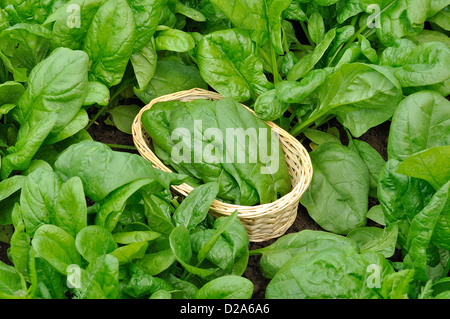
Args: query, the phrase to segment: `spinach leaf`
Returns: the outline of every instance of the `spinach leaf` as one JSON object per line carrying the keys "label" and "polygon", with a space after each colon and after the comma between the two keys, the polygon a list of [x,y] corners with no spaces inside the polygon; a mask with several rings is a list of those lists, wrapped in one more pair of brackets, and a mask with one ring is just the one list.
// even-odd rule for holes
{"label": "spinach leaf", "polygon": [[394,255],[396,243],[397,243],[398,227],[396,223],[393,223],[384,229],[376,227],[364,227],[356,229],[347,234],[347,238],[354,240],[358,244],[360,253],[363,253],[369,251],[377,252],[383,254],[386,258],[390,258]]}
{"label": "spinach leaf", "polygon": [[172,286],[163,279],[146,274],[140,266],[135,264],[130,264],[128,268],[131,276],[124,284],[123,291],[128,295],[134,298],[140,298],[146,295],[149,295],[159,290],[165,290],[172,291]]}
{"label": "spinach leaf", "polygon": [[408,252],[404,259],[404,263],[406,267],[411,268],[415,270],[414,277],[419,280],[426,281],[428,280],[427,267],[427,248],[431,240],[434,228],[439,219],[439,215],[443,212],[444,208],[448,210],[448,198],[450,182],[447,182],[436,192],[425,207],[412,219],[406,244],[406,248]]}
{"label": "spinach leaf", "polygon": [[[128,62],[133,51],[135,39],[135,24],[132,11],[129,6],[126,0],[108,0],[97,11],[87,32],[84,44],[83,49],[89,56],[91,63],[89,73],[90,80],[98,81],[109,87],[119,84],[124,74]],[[111,34],[105,38],[104,34]]]}
{"label": "spinach leaf", "polygon": [[281,23],[280,18],[283,11],[289,7],[291,0],[252,0],[251,2],[239,0],[232,2],[220,0],[212,0],[211,2],[219,7],[231,21],[235,27],[249,31],[251,31],[251,37],[260,47],[269,42],[277,54],[283,54],[281,35]]}
{"label": "spinach leaf", "polygon": [[448,146],[441,146],[433,147],[421,152],[419,152],[409,157],[399,165],[397,171],[398,173],[418,178],[422,178],[428,182],[437,190],[447,182],[450,178],[450,145]]}
{"label": "spinach leaf", "polygon": [[75,294],[79,299],[115,299],[118,297],[119,287],[119,264],[116,258],[108,254],[100,256],[94,260],[87,266],[86,270],[82,269],[77,269],[80,273],[80,287],[76,287]]}
{"label": "spinach leaf", "polygon": [[327,32],[322,40],[314,49],[314,51],[309,53],[304,57],[297,62],[291,69],[287,75],[286,79],[289,81],[295,81],[305,76],[308,72],[312,70],[319,60],[321,59],[325,52],[329,47],[336,35],[336,29],[332,29]]}
{"label": "spinach leaf", "polygon": [[142,91],[148,84],[155,74],[157,61],[157,55],[154,38],[152,38],[138,51],[133,53],[130,58],[139,88],[138,92]]}
{"label": "spinach leaf", "polygon": [[52,37],[51,33],[45,28],[40,25],[24,23],[20,23],[3,30],[0,34],[0,49],[1,51],[9,61],[14,70],[25,69],[25,76],[27,76],[32,69],[49,55],[51,51],[50,40]]}
{"label": "spinach leaf", "polygon": [[272,121],[277,119],[284,114],[285,111],[289,108],[289,104],[285,103],[279,98],[277,93],[275,89],[267,91],[259,96],[256,100],[254,107],[256,114],[263,120],[268,121]]}
{"label": "spinach leaf", "polygon": [[74,241],[76,248],[81,255],[89,262],[93,262],[96,258],[110,253],[116,249],[117,245],[111,233],[105,228],[95,225],[91,225],[82,229],[77,235]]}
{"label": "spinach leaf", "polygon": [[439,42],[427,42],[419,45],[413,49],[411,51],[404,59],[400,65],[393,66],[393,73],[403,87],[422,86],[436,84],[447,80],[450,76],[450,72],[446,67],[450,62],[450,50],[447,45]]}
{"label": "spinach leaf", "polygon": [[155,73],[145,88],[139,91],[135,90],[136,95],[142,102],[147,104],[153,99],[159,96],[193,88],[200,88],[207,89],[207,85],[199,73],[198,69],[192,66],[183,64],[181,61],[172,59],[163,59],[158,61],[156,66]]}
{"label": "spinach leaf", "polygon": [[196,293],[195,298],[198,299],[250,299],[253,293],[254,287],[252,282],[246,278],[232,275],[228,275],[217,278],[210,281],[201,287]]}
{"label": "spinach leaf", "polygon": [[385,162],[381,155],[371,146],[367,143],[363,141],[349,138],[349,148],[353,149],[358,153],[365,163],[369,171],[370,177],[370,185],[369,196],[373,198],[377,198],[377,190],[379,173],[384,166]]}
{"label": "spinach leaf", "polygon": [[28,235],[33,236],[34,232],[43,224],[53,224],[59,227],[73,237],[88,223],[86,219],[87,207],[81,182],[76,176],[64,183],[63,183],[53,171],[38,168],[27,176],[20,195],[21,214],[24,220]]}
{"label": "spinach leaf", "polygon": [[329,298],[377,298],[376,288],[370,287],[368,282],[374,278],[369,278],[368,266],[377,267],[380,281],[389,274],[395,273],[393,268],[381,254],[370,252],[360,254],[354,250],[348,247],[332,247],[316,252],[312,251],[299,254],[290,259],[277,273],[269,283],[266,290],[266,299],[298,299]]}
{"label": "spinach leaf", "polygon": [[358,252],[358,246],[355,241],[343,236],[328,232],[323,231],[303,230],[299,232],[287,234],[279,238],[271,245],[251,251],[251,254],[262,254],[260,261],[260,267],[264,276],[268,278],[273,278],[283,265],[289,261],[293,257],[299,254],[310,251],[318,251],[333,247],[343,247],[343,246],[351,248]]}
{"label": "spinach leaf", "polygon": [[208,184],[201,185],[193,189],[191,193],[186,198],[175,211],[172,218],[176,227],[181,225],[189,229],[197,226],[200,222],[204,220],[214,199],[216,198],[220,186],[216,183],[206,183]]}
{"label": "spinach leaf", "polygon": [[346,234],[355,229],[364,226],[366,222],[366,214],[368,207],[368,195],[370,182],[369,172],[366,165],[356,152],[340,144],[334,142],[321,144],[310,153],[314,174],[310,186],[306,191],[302,197],[300,203],[307,208],[309,214],[323,229],[339,234]]}
{"label": "spinach leaf", "polygon": [[91,26],[93,20],[99,9],[107,0],[73,0],[57,9],[50,15],[47,18],[43,24],[45,26],[50,26],[53,34],[52,43],[55,47],[66,47],[75,50],[83,49],[86,35]]}
{"label": "spinach leaf", "polygon": [[412,94],[401,101],[398,106],[393,117],[389,133],[388,148],[388,159],[404,160],[411,155],[418,152],[423,151],[431,147],[450,145],[450,125],[448,124],[450,120],[450,102],[436,92],[430,91],[423,91]]}
{"label": "spinach leaf", "polygon": [[153,36],[156,31],[162,12],[164,5],[166,4],[165,1],[159,0],[141,0],[137,1],[127,1],[133,13],[134,20],[136,25],[136,35],[138,35],[134,44],[134,53],[141,51],[142,53],[142,49],[150,43]]}
{"label": "spinach leaf", "polygon": [[15,147],[10,150],[9,154],[2,159],[2,179],[6,178],[14,170],[25,170],[29,165],[30,161],[44,141],[49,135],[54,136],[61,132],[73,119],[78,113],[86,96],[87,80],[88,56],[83,51],[74,51],[64,48],[58,48],[50,56],[34,68],[30,74],[28,87],[19,100],[16,108],[12,111],[14,116],[21,125],[19,130]]}
{"label": "spinach leaf", "polygon": [[134,119],[141,109],[141,107],[132,103],[131,105],[120,105],[108,111],[112,118],[113,124],[121,131],[128,134],[132,134],[132,123]]}
{"label": "spinach leaf", "polygon": [[[333,114],[337,116],[338,121],[342,123],[355,137],[359,137],[372,127],[380,124],[391,118],[397,106],[401,99],[401,87],[395,78],[385,69],[378,66],[359,63],[343,64],[337,71],[332,74],[316,89],[312,95],[318,101],[318,105],[314,111],[298,126],[290,132],[295,136],[305,128],[327,115]],[[357,87],[358,94],[354,93]]]}
{"label": "spinach leaf", "polygon": [[158,31],[155,35],[155,46],[156,50],[166,50],[178,52],[185,52],[193,49],[195,45],[195,42],[193,38],[190,34],[180,30],[176,29],[164,29],[166,30]]}
{"label": "spinach leaf", "polygon": [[33,249],[56,269],[62,274],[67,275],[68,266],[74,264],[81,265],[81,257],[75,246],[75,239],[69,234],[57,226],[49,224],[38,227],[32,240]]}
{"label": "spinach leaf", "polygon": [[197,62],[202,78],[212,87],[224,96],[233,98],[240,101],[244,101],[263,93],[273,87],[264,74],[262,64],[259,58],[255,53],[255,46],[247,32],[237,29],[229,29],[227,30],[215,31],[203,37],[198,44],[197,57]]}
{"label": "spinach leaf", "polygon": [[217,268],[202,268],[192,265],[192,260],[193,256],[191,242],[190,244],[189,231],[183,226],[178,226],[173,229],[169,237],[170,247],[177,261],[189,272],[198,276],[202,278],[208,277],[214,274],[217,270]]}
{"label": "spinach leaf", "polygon": [[247,233],[244,227],[236,218],[237,212],[229,217],[220,217],[215,221],[212,229],[203,229],[199,228],[193,231],[190,237],[193,251],[198,253],[197,259],[200,263],[205,259],[216,265],[226,273],[231,274],[234,270],[235,264],[238,264],[241,258],[245,257],[248,250],[249,241]]}
{"label": "spinach leaf", "polygon": [[5,299],[25,297],[26,295],[26,287],[24,287],[22,278],[13,266],[8,265],[0,261],[0,297]]}
{"label": "spinach leaf", "polygon": [[168,188],[172,184],[177,184],[183,182],[184,176],[172,173],[166,173],[151,166],[151,164],[141,157],[135,154],[113,151],[107,146],[101,143],[87,140],[70,146],[59,156],[55,163],[56,171],[68,178],[78,176],[82,182],[86,193],[92,200],[97,201],[104,199],[110,193],[117,188],[137,179],[146,178],[150,178],[154,179],[161,185],[161,189]]}
{"label": "spinach leaf", "polygon": [[401,247],[405,247],[407,238],[409,233],[410,221],[428,204],[434,193],[434,189],[426,181],[412,177],[397,173],[400,162],[394,159],[387,161],[379,176],[378,185],[378,198],[385,217],[386,225],[388,226],[393,223],[397,223],[399,231],[398,242]]}

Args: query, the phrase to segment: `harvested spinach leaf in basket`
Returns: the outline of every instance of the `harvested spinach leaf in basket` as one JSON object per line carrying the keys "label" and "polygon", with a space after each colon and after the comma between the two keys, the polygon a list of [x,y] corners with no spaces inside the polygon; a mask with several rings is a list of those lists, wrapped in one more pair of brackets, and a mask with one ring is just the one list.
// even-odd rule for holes
{"label": "harvested spinach leaf in basket", "polygon": [[145,111],[142,116],[142,122],[151,137],[155,153],[165,163],[180,173],[187,174],[190,178],[192,186],[209,182],[217,182],[219,186],[218,197],[224,201],[247,206],[272,202],[290,191],[291,187],[289,175],[283,152],[276,133],[266,124],[243,106],[232,99],[227,98],[216,101],[204,100],[196,100],[188,102],[172,101],[155,103],[150,109]]}

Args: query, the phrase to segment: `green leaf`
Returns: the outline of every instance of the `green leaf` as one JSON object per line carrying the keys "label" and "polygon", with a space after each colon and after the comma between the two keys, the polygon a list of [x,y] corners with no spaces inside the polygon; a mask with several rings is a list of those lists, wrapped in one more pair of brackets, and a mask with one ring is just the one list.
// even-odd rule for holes
{"label": "green leaf", "polygon": [[188,229],[183,226],[178,226],[173,229],[169,237],[170,247],[177,261],[189,272],[203,278],[210,276],[215,273],[217,269],[211,269],[201,268],[191,265],[192,254],[192,250],[190,242],[189,233]]}
{"label": "green leaf", "polygon": [[334,72],[334,68],[327,68],[323,69],[318,69],[312,70],[303,78],[299,81],[282,81],[276,85],[276,94],[279,99],[283,102],[288,103],[298,103],[307,97],[318,87],[323,83],[330,74]]}
{"label": "green leaf", "polygon": [[286,234],[279,238],[271,245],[251,251],[251,254],[262,254],[260,262],[261,271],[266,278],[273,278],[283,265],[289,261],[294,256],[309,251],[318,251],[333,247],[348,247],[358,251],[357,243],[352,240],[343,236],[328,232],[323,231],[303,230],[295,233]]}
{"label": "green leaf", "polygon": [[353,136],[358,137],[365,133],[369,129],[382,123],[391,118],[399,103],[402,98],[401,92],[401,88],[398,82],[385,68],[379,66],[359,63],[351,63],[343,65],[335,72],[329,76],[314,92],[311,97],[317,99],[319,104],[311,114],[298,126],[290,132],[294,136],[316,121],[321,119],[325,116],[332,114],[336,115],[339,122],[349,129]]}
{"label": "green leaf", "polygon": [[146,254],[135,262],[140,265],[145,271],[147,273],[153,276],[155,276],[159,274],[171,266],[176,260],[176,259],[171,249],[168,249]]}
{"label": "green leaf", "polygon": [[23,287],[22,278],[13,266],[8,265],[0,261],[0,298],[5,299],[19,298],[23,298],[27,295],[26,287]]}
{"label": "green leaf", "polygon": [[295,64],[291,69],[287,75],[286,79],[289,81],[295,81],[303,77],[308,74],[308,72],[312,70],[317,63],[322,57],[332,42],[336,35],[336,29],[330,29],[325,35],[321,42],[318,43],[313,52],[311,52],[306,55]]}
{"label": "green leaf", "polygon": [[74,0],[57,9],[48,17],[44,23],[44,27],[50,25],[54,36],[52,41],[56,47],[65,47],[76,50],[83,49],[84,42],[93,20],[100,7],[107,1],[105,0]]}
{"label": "green leaf", "polygon": [[313,166],[314,174],[310,185],[300,200],[301,204],[307,208],[309,214],[320,226],[326,230],[341,234],[346,234],[352,230],[365,225],[366,221],[366,214],[368,207],[369,177],[369,173],[367,168],[363,161],[356,152],[342,145],[335,143],[323,143],[316,148],[310,154]]}
{"label": "green leaf", "polygon": [[31,239],[29,235],[25,232],[25,228],[23,223],[16,227],[12,237],[10,241],[10,256],[15,268],[21,273],[24,277],[29,279],[29,259],[31,247]]}
{"label": "green leaf", "polygon": [[64,230],[74,237],[75,237],[80,230],[87,226],[87,206],[82,183],[78,177],[73,177],[61,185],[59,192],[56,206],[53,219],[54,219],[54,224],[59,226]]}
{"label": "green leaf", "polygon": [[16,175],[11,177],[0,182],[0,201],[1,201],[9,197],[16,192],[22,188],[26,179],[26,177],[21,175]]}
{"label": "green leaf", "polygon": [[279,98],[277,93],[275,89],[267,91],[259,96],[258,97],[255,102],[254,107],[256,114],[263,120],[268,121],[272,121],[277,119],[284,114],[285,111],[289,108],[289,104],[285,103]]}
{"label": "green leaf", "polygon": [[347,234],[347,237],[353,240],[357,243],[361,254],[368,251],[378,252],[382,254],[387,258],[392,257],[395,251],[395,247],[397,242],[398,228],[397,223],[393,223],[384,229],[376,227],[364,227],[356,229]]}
{"label": "green leaf", "polygon": [[373,198],[377,198],[378,177],[381,170],[384,166],[385,162],[381,155],[371,146],[366,142],[354,139],[350,139],[349,147],[357,152],[363,160],[369,170],[370,178],[370,185],[369,196]]}
{"label": "green leaf", "polygon": [[61,182],[54,173],[53,171],[49,171],[39,168],[27,176],[27,177],[21,191],[20,202],[21,212],[27,232],[31,236],[33,236],[36,230],[43,224],[53,224],[53,218],[56,210],[58,193],[61,186]]}
{"label": "green leaf", "polygon": [[436,92],[430,91],[422,91],[408,96],[399,104],[393,116],[389,132],[388,147],[388,159],[404,160],[408,157],[416,153],[432,147],[450,145],[450,102]]}
{"label": "green leaf", "polygon": [[167,173],[155,168],[141,156],[134,154],[116,151],[112,151],[109,147],[101,143],[88,140],[86,140],[69,146],[59,157],[55,163],[55,170],[68,178],[77,176],[81,179],[86,195],[95,201],[99,201],[103,199],[114,190],[122,186],[138,179],[154,179],[161,185],[160,189],[169,188],[171,184],[179,183],[183,182],[184,176],[172,173]]}
{"label": "green leaf", "polygon": [[236,219],[237,211],[229,217],[220,217],[214,222],[213,229],[194,229],[190,237],[193,251],[198,252],[197,258],[199,263],[203,262],[205,259],[217,266],[225,272],[229,274],[233,273],[235,264],[240,262],[242,257],[244,259],[243,263],[245,268],[247,259],[244,257],[247,255],[249,242],[248,235],[244,226]]}
{"label": "green leaf", "polygon": [[91,225],[86,227],[79,231],[74,241],[76,248],[81,255],[89,262],[93,262],[96,258],[110,253],[116,249],[117,245],[112,235],[106,228],[95,225]]}
{"label": "green leaf", "polygon": [[220,0],[212,0],[211,2],[222,10],[235,27],[249,31],[251,35],[252,40],[256,42],[260,47],[269,42],[277,54],[283,54],[281,35],[281,15],[284,10],[288,8],[291,2],[290,0],[256,0],[248,1],[238,0],[233,2]]}
{"label": "green leaf", "polygon": [[95,220],[96,225],[104,227],[111,231],[114,229],[117,224],[129,198],[139,190],[145,187],[149,187],[152,189],[160,190],[160,185],[153,179],[138,179],[116,189],[110,193],[101,201],[99,203],[98,211]]}
{"label": "green leaf", "polygon": [[167,2],[160,0],[132,0],[134,1],[129,0],[128,3],[133,13],[134,19],[136,26],[136,35],[136,40],[134,44],[134,53],[141,51],[150,42],[155,32],[160,21],[164,6]]}
{"label": "green leaf", "polygon": [[252,97],[263,93],[273,87],[264,74],[261,61],[255,53],[256,48],[249,35],[244,31],[237,29],[229,29],[227,30],[215,31],[202,38],[198,44],[197,61],[201,76],[206,82],[221,94],[226,97],[231,97],[240,101],[245,101]]}
{"label": "green leaf", "polygon": [[130,58],[133,67],[140,91],[144,89],[148,84],[155,74],[157,62],[157,53],[155,47],[155,43],[154,38],[151,38],[140,50],[133,53]]}
{"label": "green leaf", "polygon": [[158,277],[154,277],[150,275],[145,273],[143,269],[138,265],[134,264],[130,264],[129,269],[130,274],[130,278],[124,282],[123,289],[124,292],[134,298],[140,298],[146,295],[150,295],[159,290],[164,290],[171,291],[173,290],[170,284],[165,281],[165,280]]}
{"label": "green leaf", "polygon": [[110,94],[109,90],[106,86],[99,82],[93,81],[89,81],[87,91],[88,89],[88,93],[83,103],[83,106],[90,106],[96,104],[100,105],[101,106],[107,106],[110,100]]}
{"label": "green leaf", "polygon": [[367,213],[366,217],[379,224],[385,226],[386,224],[384,214],[381,205],[375,205],[371,207]]}
{"label": "green leaf", "polygon": [[399,229],[398,242],[401,247],[405,247],[407,238],[409,233],[410,222],[426,205],[434,194],[435,190],[426,181],[401,174],[396,172],[400,162],[394,159],[387,161],[379,176],[378,185],[378,198],[384,214],[386,226],[388,226],[392,223],[397,223]]}
{"label": "green leaf", "polygon": [[[95,282],[100,288],[103,293],[105,298],[112,299],[117,299],[119,290],[119,263],[117,259],[112,255],[106,254],[107,255],[100,256],[90,263],[86,269],[86,272],[89,279],[90,287]],[[92,296],[89,287],[85,287],[83,293],[87,298],[92,299],[96,296]]]}
{"label": "green leaf", "polygon": [[69,234],[60,228],[54,225],[43,225],[37,229],[32,240],[32,245],[36,252],[62,274],[67,275],[67,267],[72,264],[81,265],[81,257],[75,246],[75,239]]}
{"label": "green leaf", "polygon": [[121,131],[130,135],[132,132],[131,130],[132,124],[136,116],[141,109],[141,107],[137,105],[133,104],[127,105],[120,105],[108,111],[111,114],[114,125]]}
{"label": "green leaf", "polygon": [[75,51],[65,48],[58,48],[46,59],[37,65],[30,74],[28,86],[24,93],[19,100],[17,107],[13,109],[12,114],[21,125],[19,130],[15,147],[2,161],[2,178],[6,178],[14,170],[25,170],[40,146],[47,137],[57,135],[70,123],[79,112],[86,95],[87,81],[88,56],[83,51]]}
{"label": "green leaf", "polygon": [[450,21],[449,23],[450,17],[450,13],[448,10],[444,9],[443,9],[427,20],[429,21],[436,24],[440,27],[447,31],[450,31]]}
{"label": "green leaf", "polygon": [[164,50],[179,52],[186,52],[194,48],[195,42],[193,38],[189,33],[176,29],[166,29],[161,31],[160,31],[155,34],[155,47],[157,51]]}
{"label": "green leaf", "polygon": [[450,62],[450,48],[442,42],[427,42],[421,44],[414,48],[406,58],[401,65],[393,66],[393,73],[403,87],[420,86],[436,84],[444,81],[450,77],[450,71],[446,67]]}
{"label": "green leaf", "polygon": [[419,152],[405,159],[399,166],[397,170],[398,173],[426,180],[428,182],[437,190],[447,182],[450,180],[450,145],[448,146],[441,146],[433,147],[421,152]]}
{"label": "green leaf", "polygon": [[201,287],[197,292],[195,296],[196,299],[250,299],[253,294],[254,286],[252,282],[248,279],[240,276],[229,275],[217,278],[210,281]]}
{"label": "green leaf", "polygon": [[307,129],[302,133],[309,139],[314,143],[318,145],[325,143],[333,142],[336,143],[341,144],[341,143],[340,139],[336,136],[332,134],[315,129]]}
{"label": "green leaf", "polygon": [[194,188],[175,211],[172,217],[174,222],[175,226],[183,226],[189,229],[193,228],[205,219],[210,207],[218,192],[220,186],[216,183],[206,183],[208,184],[201,185]]}
{"label": "green leaf", "polygon": [[371,252],[359,254],[354,250],[347,247],[330,247],[330,248],[315,252],[305,252],[297,255],[290,259],[277,273],[267,286],[266,291],[266,299],[320,299],[329,298],[352,299],[377,297],[377,293],[368,287],[368,281],[374,279],[369,277],[370,273],[370,267],[374,267],[378,270],[377,275],[380,284],[385,276],[394,272],[393,268],[385,258],[380,254]]}
{"label": "green leaf", "polygon": [[407,268],[411,268],[415,270],[414,277],[419,280],[424,281],[428,281],[427,266],[427,248],[431,240],[434,228],[441,214],[446,206],[448,199],[450,182],[447,182],[436,192],[429,202],[412,220],[406,244],[408,253],[404,259],[404,263]]}
{"label": "green leaf", "polygon": [[131,231],[117,232],[113,234],[113,236],[116,242],[120,244],[128,244],[140,242],[145,242],[153,240],[161,236],[161,234],[150,230],[146,231]]}
{"label": "green leaf", "polygon": [[145,252],[149,245],[148,242],[142,241],[141,242],[137,242],[122,246],[115,249],[114,251],[110,252],[110,254],[118,259],[119,263],[119,265],[123,265],[131,262],[135,259],[139,259],[143,257],[145,253]]}
{"label": "green leaf", "polygon": [[12,81],[8,81],[1,84],[0,85],[0,106],[3,108],[0,108],[0,115],[3,114],[7,114],[11,109],[10,107],[6,109],[3,109],[4,105],[7,104],[12,105],[16,104],[18,100],[25,90],[22,84]]}
{"label": "green leaf", "polygon": [[51,33],[47,29],[42,26],[37,24],[20,23],[0,32],[0,48],[2,52],[9,60],[13,68],[12,73],[21,69],[26,69],[25,75],[31,71],[37,64],[46,58],[51,51],[50,44]]}
{"label": "green leaf", "polygon": [[[123,76],[128,62],[133,51],[135,36],[135,24],[132,11],[129,6],[126,0],[107,0],[98,10],[93,19],[85,39],[83,49],[89,56],[91,61],[90,70],[90,80],[98,81],[109,87],[116,85],[120,82]],[[110,34],[106,38],[104,34]]]}
{"label": "green leaf", "polygon": [[153,76],[145,88],[138,90],[135,89],[135,94],[143,103],[148,104],[153,99],[159,96],[169,94],[188,89],[197,88],[207,89],[209,87],[202,78],[197,68],[193,66],[185,65],[180,60],[163,59],[157,62],[156,68]]}
{"label": "green leaf", "polygon": [[321,42],[325,35],[325,27],[324,22],[322,16],[317,12],[315,12],[309,17],[308,22],[308,31],[311,38],[315,44],[319,44]]}

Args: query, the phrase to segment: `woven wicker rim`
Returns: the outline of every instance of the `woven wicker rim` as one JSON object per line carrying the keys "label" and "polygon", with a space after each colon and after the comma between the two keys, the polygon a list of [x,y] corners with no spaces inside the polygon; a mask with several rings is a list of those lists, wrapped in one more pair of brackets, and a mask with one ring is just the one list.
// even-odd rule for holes
{"label": "woven wicker rim", "polygon": [[[239,219],[246,218],[258,218],[271,213],[282,210],[285,207],[293,204],[297,207],[301,197],[309,185],[312,177],[312,164],[308,152],[299,141],[274,123],[266,120],[265,123],[279,134],[280,140],[290,144],[298,154],[299,159],[294,160],[300,161],[301,171],[301,176],[290,192],[273,202],[260,205],[248,206],[237,205],[221,202],[215,198],[209,210],[223,215],[230,215],[237,209]],[[152,107],[157,102],[177,100],[180,101],[191,101],[197,99],[205,99],[216,100],[224,98],[220,94],[197,88],[189,90],[182,91],[158,97],[142,108],[135,118],[132,125],[132,134],[134,143],[137,148],[139,153],[146,159],[151,162],[153,166],[167,172],[172,172],[152,151],[149,146],[150,139],[142,125],[141,121],[141,117],[144,112]],[[173,190],[186,197],[193,188],[185,183],[178,185],[172,185]],[[291,175],[291,185],[294,179]],[[251,109],[244,105],[249,110],[254,113]],[[282,142],[282,147],[284,152],[284,147]]]}

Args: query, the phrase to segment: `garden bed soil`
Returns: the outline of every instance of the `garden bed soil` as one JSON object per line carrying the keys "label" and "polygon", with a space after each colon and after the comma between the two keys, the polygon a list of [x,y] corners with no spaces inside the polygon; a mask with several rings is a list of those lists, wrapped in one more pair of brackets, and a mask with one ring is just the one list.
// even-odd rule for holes
{"label": "garden bed soil", "polygon": [[[109,144],[134,145],[133,140],[131,135],[123,133],[112,126],[105,124],[103,120],[100,120],[89,128],[89,132],[94,140]],[[270,280],[262,275],[259,265],[260,255],[250,256],[247,268],[243,275],[254,283],[254,290],[253,299],[264,299],[265,295],[265,288]],[[358,139],[368,143],[380,153],[385,160],[387,159],[387,145],[390,121],[389,121],[371,129]],[[316,230],[323,230],[308,214],[305,208],[300,205],[298,209],[297,218],[286,233],[292,233],[307,229]],[[7,250],[9,245],[0,241],[0,260],[11,265],[11,263],[7,257]],[[332,120],[328,124],[338,127],[340,131],[341,140],[344,145],[347,145],[348,139],[340,124],[336,120]],[[275,241],[275,239],[262,242],[250,243],[250,250],[267,246]],[[377,204],[376,200],[371,199],[368,206],[372,206]],[[368,221],[368,226],[379,226],[369,220]],[[308,148],[309,141],[304,141],[304,145]]]}

